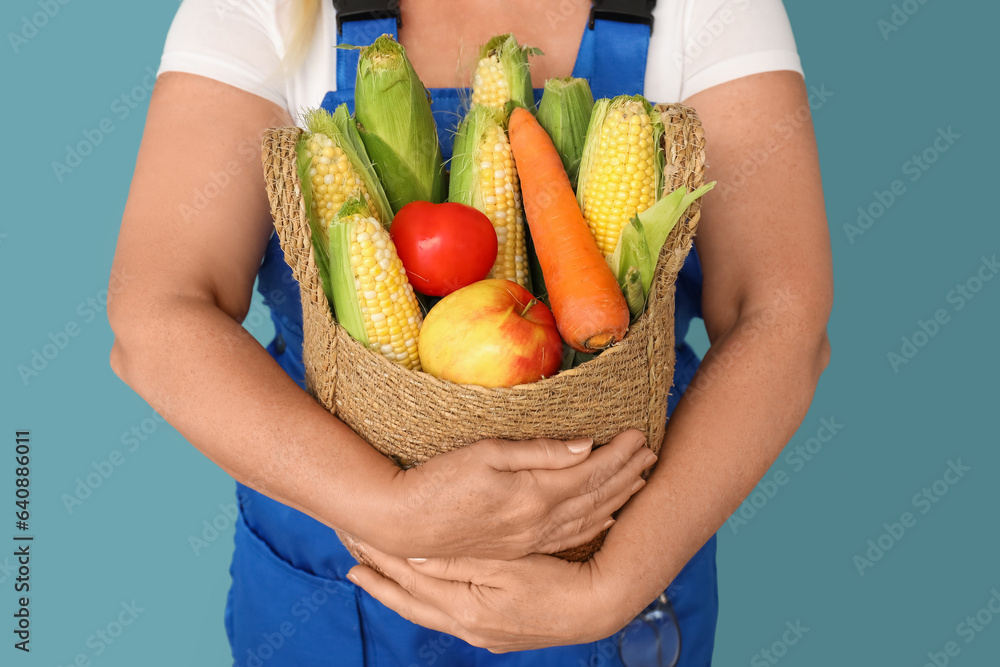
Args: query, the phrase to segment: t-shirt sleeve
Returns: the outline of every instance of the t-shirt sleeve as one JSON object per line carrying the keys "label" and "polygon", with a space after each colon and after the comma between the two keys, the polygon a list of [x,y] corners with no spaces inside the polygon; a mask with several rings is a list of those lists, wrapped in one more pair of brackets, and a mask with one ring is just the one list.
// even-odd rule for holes
{"label": "t-shirt sleeve", "polygon": [[272,101],[283,108],[287,108],[286,89],[282,76],[282,54],[283,44],[277,23],[274,5],[275,0],[183,0],[168,32],[158,73],[173,71],[190,73],[220,81]]}
{"label": "t-shirt sleeve", "polygon": [[745,76],[769,71],[788,70],[803,72],[786,10],[781,0],[688,0],[684,20],[683,50],[681,54],[682,76],[680,99],[685,99],[708,88]]}

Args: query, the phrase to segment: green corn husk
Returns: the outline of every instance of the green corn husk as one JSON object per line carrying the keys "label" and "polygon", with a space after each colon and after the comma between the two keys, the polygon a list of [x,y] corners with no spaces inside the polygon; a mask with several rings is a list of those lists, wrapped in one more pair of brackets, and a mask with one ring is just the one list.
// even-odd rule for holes
{"label": "green corn husk", "polygon": [[328,234],[329,242],[329,256],[335,260],[332,266],[331,280],[332,286],[332,302],[337,322],[356,340],[368,346],[369,341],[358,297],[354,274],[350,258],[350,252],[352,225],[344,222],[358,213],[367,213],[367,207],[362,199],[356,197],[345,203],[329,226]]}
{"label": "green corn husk", "polygon": [[315,214],[313,208],[311,180],[309,172],[311,163],[311,157],[306,150],[305,146],[308,138],[306,133],[302,133],[296,146],[297,169],[303,201],[311,231],[311,240],[322,285],[328,300],[332,305],[332,295],[329,271],[329,258],[327,234],[326,229]]}
{"label": "green corn husk", "polygon": [[566,77],[547,79],[538,109],[536,118],[552,139],[559,154],[571,183],[575,189],[594,101],[588,81],[581,78]]}
{"label": "green corn husk", "polygon": [[630,312],[632,318],[635,319],[643,312],[645,305],[645,296],[642,286],[640,269],[636,266],[630,266],[625,272],[621,284]]}
{"label": "green corn husk", "polygon": [[450,163],[449,192],[449,201],[463,204],[483,210],[483,198],[479,182],[479,165],[478,156],[480,145],[487,131],[493,127],[502,126],[490,109],[482,105],[474,104],[460,124],[453,141],[453,154]]}
{"label": "green corn husk", "polygon": [[[534,110],[534,100],[528,60],[528,55],[539,55],[543,52],[536,48],[519,45],[513,34],[509,33],[495,36],[480,47],[478,64],[473,79],[473,103],[486,105],[496,109],[505,121],[513,108],[519,106],[530,110]],[[482,73],[491,69],[491,65],[499,68],[501,76],[506,83],[506,94],[498,97],[498,92],[489,85],[482,85]]]}
{"label": "green corn husk", "polygon": [[547,295],[547,290],[539,261],[534,246],[529,227],[526,231],[527,243],[527,255],[531,288],[529,289],[533,295],[544,303],[548,307],[552,308]]}
{"label": "green corn husk", "polygon": [[[617,245],[608,261],[625,294],[633,317],[637,317],[644,309],[660,252],[670,232],[691,204],[714,187],[716,182],[711,182],[690,193],[680,188],[663,197],[651,207],[634,217],[623,229]],[[637,289],[641,285],[641,294]]]}
{"label": "green corn husk", "polygon": [[[342,103],[332,115],[322,108],[308,110],[304,116],[307,131],[301,135],[296,147],[297,159],[297,169],[309,222],[317,264],[326,295],[332,304],[332,294],[330,281],[327,224],[317,216],[313,208],[313,187],[310,172],[313,166],[307,146],[312,135],[323,134],[344,152],[359,177],[367,195],[366,200],[371,214],[385,226],[391,221],[392,213],[384,191],[346,106]],[[354,192],[347,192],[345,197],[350,197]]]}
{"label": "green corn husk", "polygon": [[381,35],[371,46],[360,48],[355,94],[355,116],[361,138],[381,180],[393,211],[397,211],[411,201],[421,200],[439,203],[445,200],[444,165],[428,93],[405,54],[405,49],[389,35]]}

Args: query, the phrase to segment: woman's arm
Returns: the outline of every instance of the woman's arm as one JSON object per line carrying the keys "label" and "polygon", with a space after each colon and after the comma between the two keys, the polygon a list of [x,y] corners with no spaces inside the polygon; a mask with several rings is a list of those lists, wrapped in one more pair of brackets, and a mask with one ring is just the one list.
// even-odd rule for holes
{"label": "woman's arm", "polygon": [[[719,181],[718,189],[705,197],[696,243],[704,272],[703,311],[711,348],[669,422],[659,461],[646,489],[620,513],[599,563],[610,579],[628,583],[632,590],[620,610],[621,626],[665,588],[697,550],[714,534],[746,498],[797,430],[810,405],[819,377],[831,357],[826,328],[833,300],[832,261],[818,158],[805,85],[799,73],[783,71],[750,76],[703,91],[685,102],[697,110],[704,124],[709,165],[706,179]],[[649,577],[635,578],[635,571],[649,572]]]}
{"label": "woman's arm", "polygon": [[709,162],[708,180],[718,180],[719,186],[705,197],[697,244],[705,275],[703,309],[712,347],[668,424],[658,464],[645,487],[621,511],[600,552],[587,564],[568,564],[549,557],[532,556],[509,563],[468,559],[433,559],[417,564],[377,554],[376,561],[403,586],[386,581],[359,565],[351,573],[372,594],[410,619],[454,634],[480,646],[503,651],[598,640],[619,630],[665,589],[689,559],[712,536],[751,491],[796,430],[807,411],[830,352],[825,329],[832,302],[831,257],[817,154],[804,82],[797,72],[772,72],[742,78],[701,92],[688,100],[704,122]]}
{"label": "woman's arm", "polygon": [[[515,558],[544,545],[581,543],[601,530],[606,520],[630,496],[645,459],[635,438],[620,438],[605,456],[602,448],[591,456],[589,444],[539,440],[528,443],[482,442],[439,457],[412,471],[403,472],[302,391],[240,325],[248,310],[253,284],[272,227],[259,158],[263,129],[292,123],[286,112],[267,100],[215,81],[190,74],[167,73],[156,84],[116,250],[108,315],[116,338],[110,355],[112,368],[203,453],[238,480],[313,517],[398,554],[447,554],[467,550]],[[568,519],[567,525],[551,526],[552,515]]]}

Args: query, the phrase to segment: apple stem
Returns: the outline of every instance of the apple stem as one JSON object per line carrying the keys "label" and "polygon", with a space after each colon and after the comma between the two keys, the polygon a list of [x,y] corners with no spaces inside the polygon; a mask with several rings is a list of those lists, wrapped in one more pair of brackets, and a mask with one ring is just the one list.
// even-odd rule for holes
{"label": "apple stem", "polygon": [[525,317],[528,311],[535,305],[540,302],[538,298],[532,298],[520,314],[521,317]]}

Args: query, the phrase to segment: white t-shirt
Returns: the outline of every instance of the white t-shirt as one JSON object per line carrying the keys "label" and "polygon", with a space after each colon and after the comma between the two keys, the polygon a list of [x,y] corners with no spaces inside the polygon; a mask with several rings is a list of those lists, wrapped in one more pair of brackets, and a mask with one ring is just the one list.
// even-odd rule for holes
{"label": "white t-shirt", "polygon": [[[302,65],[292,73],[284,74],[280,65],[284,56],[294,0],[184,0],[168,32],[159,72],[178,71],[209,77],[275,102],[299,122],[301,109],[318,106],[327,92],[336,88],[336,20],[332,0],[322,0],[319,21]],[[645,96],[655,102],[678,102],[712,86],[752,74],[780,70],[802,71],[788,17],[781,0],[659,0],[655,9],[645,80]]]}

